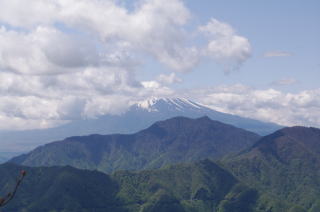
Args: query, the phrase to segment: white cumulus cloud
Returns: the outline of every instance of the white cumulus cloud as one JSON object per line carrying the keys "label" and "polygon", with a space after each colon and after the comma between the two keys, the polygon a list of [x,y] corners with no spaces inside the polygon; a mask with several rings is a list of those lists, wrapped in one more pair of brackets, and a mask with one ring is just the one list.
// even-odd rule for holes
{"label": "white cumulus cloud", "polygon": [[247,38],[242,36],[238,35],[232,27],[226,23],[221,22],[215,19],[211,19],[211,20],[207,25],[199,27],[200,32],[204,33],[210,40],[207,47],[204,52],[204,54],[215,59],[215,60],[223,65],[225,72],[229,72],[233,70],[238,69],[241,65],[244,62],[250,57],[251,53],[251,46]]}

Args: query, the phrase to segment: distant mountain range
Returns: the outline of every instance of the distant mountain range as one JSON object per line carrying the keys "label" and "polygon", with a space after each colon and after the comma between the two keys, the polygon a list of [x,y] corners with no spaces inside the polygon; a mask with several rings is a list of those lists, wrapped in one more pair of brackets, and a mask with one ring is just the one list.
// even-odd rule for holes
{"label": "distant mountain range", "polygon": [[104,172],[110,173],[116,170],[138,170],[150,168],[158,168],[168,164],[196,161],[207,158],[214,159],[218,159],[231,153],[235,153],[251,146],[261,137],[257,134],[216,121],[211,120],[207,117],[193,119],[182,117],[177,117],[162,121],[157,122],[148,128],[137,133],[126,135],[122,134],[102,135],[94,135],[70,137],[64,140],[44,145],[39,147],[27,154],[13,158],[10,162],[30,166],[39,166],[70,165],[78,168],[87,169],[97,169]]}
{"label": "distant mountain range", "polygon": [[260,135],[267,135],[283,127],[272,123],[268,123],[246,118],[219,112],[202,105],[186,99],[175,98],[171,99],[167,98],[154,98],[134,104],[124,113],[120,115],[104,115],[94,119],[76,120],[61,126],[55,128],[34,130],[18,131],[0,131],[0,147],[2,151],[13,150],[22,152],[29,151],[37,146],[54,141],[63,139],[67,137],[94,134],[132,133],[148,127],[152,124],[157,121],[163,120],[178,116],[182,116],[192,118],[198,118],[203,116],[207,116],[212,119],[254,132]]}

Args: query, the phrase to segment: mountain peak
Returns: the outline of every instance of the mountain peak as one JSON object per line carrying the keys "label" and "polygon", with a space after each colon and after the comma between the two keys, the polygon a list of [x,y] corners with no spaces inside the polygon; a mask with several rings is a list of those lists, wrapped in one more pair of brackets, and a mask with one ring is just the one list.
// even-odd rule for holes
{"label": "mountain peak", "polygon": [[212,121],[209,117],[205,115],[206,116],[199,117],[198,120],[202,120],[205,121],[209,120]]}
{"label": "mountain peak", "polygon": [[293,135],[309,133],[313,132],[314,134],[316,131],[320,131],[320,129],[312,127],[298,126],[293,126],[291,127],[286,127],[279,130],[281,132],[284,134],[289,135]]}
{"label": "mountain peak", "polygon": [[159,98],[155,97],[151,97],[151,98],[141,101],[137,102],[138,103],[134,104],[141,108],[147,109],[147,110],[153,106],[155,104],[156,104],[157,101],[159,101]]}
{"label": "mountain peak", "polygon": [[200,109],[205,106],[202,105],[194,102],[188,99],[184,98],[176,98],[178,97],[172,98],[168,98],[164,97],[162,98],[156,97],[152,97],[143,101],[138,102],[135,104],[133,104],[139,108],[140,108],[144,109],[148,111],[159,111],[161,107],[165,105],[168,106],[172,106],[177,110],[182,110],[186,108],[189,108]]}
{"label": "mountain peak", "polygon": [[293,158],[297,158],[304,154],[311,156],[312,155],[316,155],[320,154],[320,129],[309,127],[295,126],[293,127],[286,127],[260,139],[252,148],[252,150],[258,150],[259,152],[276,155],[278,159],[282,158],[280,159],[287,161]]}
{"label": "mountain peak", "polygon": [[220,158],[227,154],[236,152],[250,146],[260,138],[257,134],[216,121],[211,120],[207,117],[194,119],[183,117],[177,117],[157,122],[146,129],[133,134],[123,134],[80,136],[68,138],[62,141],[52,143],[36,149],[24,156],[14,158],[11,162],[27,165],[36,166],[61,165],[71,165],[80,168],[86,168],[97,169],[106,172],[110,172],[121,169],[142,169],[160,167],[172,163],[201,160],[205,158],[216,159]]}
{"label": "mountain peak", "polygon": [[279,130],[268,136],[265,136],[265,138],[271,137],[275,138],[282,137],[287,137],[296,141],[304,142],[310,137],[316,140],[318,140],[315,138],[318,138],[320,142],[320,129],[312,127],[296,126],[292,126],[294,127],[286,127]]}
{"label": "mountain peak", "polygon": [[[164,120],[155,122],[151,127],[154,125],[161,126],[167,126],[170,131],[174,125],[174,127],[180,127],[186,125],[188,126],[193,125],[200,128],[207,124],[211,125],[214,124],[223,127],[227,126],[228,127],[233,127],[233,126],[217,121],[211,119],[207,116],[203,116],[198,118],[191,118],[182,116],[179,116],[171,118]],[[148,130],[148,129],[149,128],[145,129]]]}

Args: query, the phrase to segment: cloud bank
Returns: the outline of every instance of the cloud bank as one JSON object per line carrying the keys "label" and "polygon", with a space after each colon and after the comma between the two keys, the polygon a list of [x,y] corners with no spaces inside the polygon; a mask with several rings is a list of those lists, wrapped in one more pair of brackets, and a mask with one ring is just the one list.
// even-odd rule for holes
{"label": "cloud bank", "polygon": [[320,127],[320,89],[308,90],[295,93],[284,92],[274,89],[256,89],[240,84],[230,86],[220,86],[193,91],[193,93],[190,97],[195,99],[212,108],[219,111],[266,121],[280,124],[286,126],[292,126],[296,125]]}

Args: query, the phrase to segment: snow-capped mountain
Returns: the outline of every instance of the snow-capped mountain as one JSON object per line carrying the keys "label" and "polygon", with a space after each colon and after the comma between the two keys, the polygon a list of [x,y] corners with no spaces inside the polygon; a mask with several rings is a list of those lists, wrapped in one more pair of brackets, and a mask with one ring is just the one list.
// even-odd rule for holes
{"label": "snow-capped mountain", "polygon": [[161,112],[165,111],[169,112],[170,111],[174,112],[181,111],[179,112],[192,111],[196,111],[207,110],[208,108],[204,106],[186,99],[182,98],[157,98],[153,97],[155,98],[151,98],[144,101],[138,102],[131,107],[131,109],[136,108],[148,111],[149,112]]}
{"label": "snow-capped mountain", "polygon": [[170,118],[176,116],[183,116],[193,118],[204,116],[208,116],[213,120],[215,120],[236,126],[250,131],[255,132],[261,135],[266,135],[271,133],[283,127],[273,123],[268,123],[252,119],[242,117],[221,112],[216,111],[206,106],[192,101],[187,99],[181,98],[153,98],[134,104],[130,109],[131,112],[142,112],[140,111],[148,112],[152,114],[156,114],[163,119]]}
{"label": "snow-capped mountain", "polygon": [[139,108],[144,109],[150,112],[155,111],[159,111],[160,108],[158,109],[159,106],[164,105],[169,109],[172,110],[177,110],[181,111],[188,108],[191,109],[191,108],[196,109],[200,109],[205,107],[186,99],[180,98],[157,98],[153,97],[144,101],[139,102],[134,105],[135,106]]}
{"label": "snow-capped mountain", "polygon": [[131,107],[124,113],[120,115],[104,115],[94,119],[90,119],[74,121],[58,127],[48,129],[6,132],[0,132],[1,141],[0,146],[1,149],[6,149],[5,144],[9,144],[22,151],[27,151],[39,145],[72,136],[77,135],[100,134],[129,133],[133,133],[146,128],[153,124],[154,122],[178,116],[183,116],[191,118],[197,118],[203,116],[207,116],[213,120],[215,120],[229,124],[263,135],[271,133],[282,127],[272,123],[267,123],[255,120],[219,112],[211,109],[205,106],[186,99],[178,98],[152,98],[144,101],[133,103]]}

